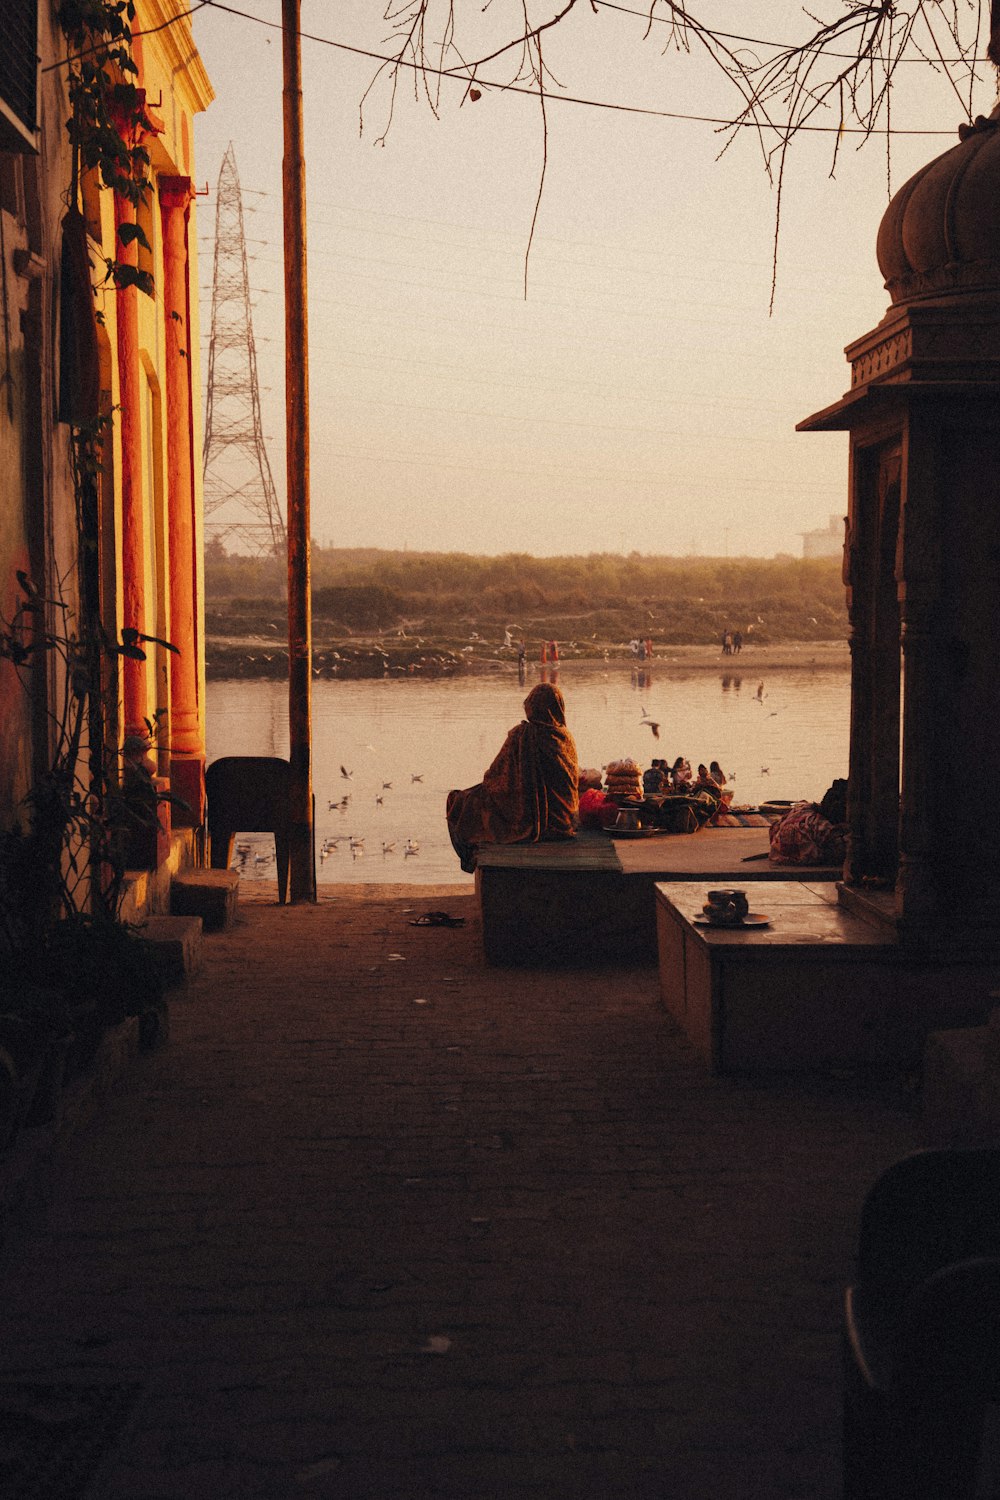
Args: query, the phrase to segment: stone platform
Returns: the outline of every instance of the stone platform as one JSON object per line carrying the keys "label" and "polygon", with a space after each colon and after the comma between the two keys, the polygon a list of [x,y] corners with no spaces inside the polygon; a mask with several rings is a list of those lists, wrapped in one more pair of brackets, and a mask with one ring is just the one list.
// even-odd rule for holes
{"label": "stone platform", "polygon": [[768,828],[702,828],[694,834],[659,834],[633,839],[612,836],[602,831],[583,830],[570,842],[479,847],[476,880],[487,963],[499,965],[586,964],[597,962],[655,962],[657,950],[655,888],[657,882],[700,881],[717,886],[802,879],[836,881],[840,868],[796,870],[768,863]]}
{"label": "stone platform", "polygon": [[995,1001],[997,966],[954,955],[915,955],[901,946],[895,933],[867,921],[839,905],[836,885],[814,880],[773,882],[752,892],[751,910],[769,918],[768,925],[733,930],[699,925],[706,890],[702,882],[657,883],[656,894],[661,997],[667,1010],[715,1073],[731,1074],[855,1067],[918,1068],[927,1034],[941,1028],[982,1025]]}

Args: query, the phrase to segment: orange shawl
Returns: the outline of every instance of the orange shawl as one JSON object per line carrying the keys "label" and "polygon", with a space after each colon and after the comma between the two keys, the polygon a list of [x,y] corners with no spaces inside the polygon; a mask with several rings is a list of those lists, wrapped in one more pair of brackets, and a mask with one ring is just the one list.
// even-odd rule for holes
{"label": "orange shawl", "polygon": [[479,786],[448,793],[447,812],[450,837],[464,869],[470,872],[475,869],[475,846],[482,843],[517,843],[573,837],[578,806],[578,766],[575,744],[565,725],[565,704],[559,689],[549,684],[538,684],[524,701],[526,719],[513,728]]}

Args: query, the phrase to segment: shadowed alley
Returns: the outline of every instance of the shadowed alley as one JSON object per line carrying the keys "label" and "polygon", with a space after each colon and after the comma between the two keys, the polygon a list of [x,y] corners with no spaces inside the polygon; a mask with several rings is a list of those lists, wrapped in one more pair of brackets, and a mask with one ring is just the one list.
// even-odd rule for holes
{"label": "shadowed alley", "polygon": [[[660,1009],[655,968],[515,972],[483,967],[475,898],[448,888],[324,887],[319,906],[283,907],[244,898],[233,930],[206,938],[204,969],[172,1003],[170,1047],[140,1059],[94,1121],[70,1142],[45,1228],[4,1255],[1,1294],[5,1379],[138,1386],[134,1415],[91,1493],[107,1500],[483,1497],[614,1500],[832,1500],[839,1488],[839,1324],[862,1196],[879,1170],[915,1145],[915,1124],[898,1089],[848,1078],[746,1083],[710,1078]],[[467,920],[460,929],[410,926],[424,910],[443,907]]]}

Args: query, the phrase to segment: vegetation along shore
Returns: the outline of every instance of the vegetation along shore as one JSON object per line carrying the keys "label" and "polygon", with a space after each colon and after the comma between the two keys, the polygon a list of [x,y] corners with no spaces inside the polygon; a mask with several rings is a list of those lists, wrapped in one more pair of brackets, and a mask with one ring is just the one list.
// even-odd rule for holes
{"label": "vegetation along shore", "polygon": [[[313,549],[313,670],[319,678],[497,671],[517,661],[522,642],[529,666],[541,662],[543,643],[557,641],[560,664],[599,659],[636,661],[630,642],[651,640],[654,659],[693,669],[719,667],[752,674],[755,665],[825,667],[848,666],[846,607],[839,559],[674,558],[607,554],[545,558],[516,554],[500,557],[362,549]],[[281,559],[231,557],[210,546],[206,566],[206,659],[210,677],[282,677],[287,673],[285,567]],[[727,631],[742,635],[742,652],[725,656],[722,639]]]}

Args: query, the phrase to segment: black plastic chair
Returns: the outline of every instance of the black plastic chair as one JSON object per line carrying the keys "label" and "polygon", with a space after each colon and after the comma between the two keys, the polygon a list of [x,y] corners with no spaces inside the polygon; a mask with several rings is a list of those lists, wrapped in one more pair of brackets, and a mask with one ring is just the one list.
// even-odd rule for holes
{"label": "black plastic chair", "polygon": [[974,1493],[986,1404],[1000,1398],[1000,1150],[927,1150],[902,1159],[881,1175],[868,1194],[861,1215],[856,1283],[846,1291],[844,1346],[844,1500],[970,1500]]}
{"label": "black plastic chair", "polygon": [[[206,769],[207,814],[212,868],[228,868],[231,862],[235,835],[242,832],[267,832],[274,835],[279,899],[283,905],[286,899],[291,827],[289,796],[291,769],[288,761],[279,757],[229,756],[214,760]],[[313,857],[313,891],[315,895],[315,861]]]}

